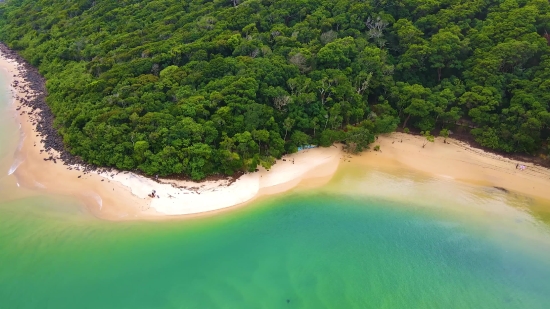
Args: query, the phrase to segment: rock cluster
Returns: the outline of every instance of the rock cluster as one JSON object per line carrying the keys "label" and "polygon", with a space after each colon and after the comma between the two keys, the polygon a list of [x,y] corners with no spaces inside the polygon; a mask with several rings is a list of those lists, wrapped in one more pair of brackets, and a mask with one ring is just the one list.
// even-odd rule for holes
{"label": "rock cluster", "polygon": [[78,157],[72,155],[64,146],[63,139],[54,126],[54,116],[50,108],[46,102],[47,91],[45,85],[45,79],[40,74],[37,69],[32,66],[18,54],[0,42],[0,50],[4,57],[17,63],[19,67],[19,76],[15,75],[13,76],[25,81],[25,83],[21,83],[16,80],[12,85],[24,96],[17,98],[21,105],[18,109],[19,111],[23,105],[31,111],[28,113],[32,122],[35,127],[36,133],[41,139],[44,148],[43,152],[49,153],[53,150],[59,155],[55,157],[51,155],[43,160],[51,160],[55,163],[60,160],[66,165],[72,166],[77,165],[85,172],[97,170],[97,167],[86,163]]}
{"label": "rock cluster", "polygon": [[[40,137],[44,149],[39,151],[49,155],[43,159],[46,161],[53,161],[54,164],[59,160],[71,170],[77,170],[81,171],[85,174],[94,171],[98,173],[104,173],[111,177],[121,172],[116,169],[108,167],[99,167],[85,162],[80,158],[71,154],[65,147],[62,137],[54,126],[54,116],[50,108],[46,102],[47,91],[45,85],[45,80],[36,68],[31,65],[17,53],[1,42],[0,43],[0,50],[4,57],[17,62],[20,76],[13,76],[26,81],[23,83],[16,81],[12,84],[24,97],[17,97],[21,105],[18,109],[19,111],[23,105],[32,111],[29,112],[29,118],[35,127],[36,134]],[[243,173],[239,172],[232,176],[218,175],[211,175],[202,181],[209,181],[228,180],[227,186],[236,181]],[[188,177],[181,175],[173,175],[164,179],[183,180],[188,180]],[[137,170],[133,172],[135,173],[162,183],[159,179],[144,174]],[[52,155],[54,151],[57,155]]]}

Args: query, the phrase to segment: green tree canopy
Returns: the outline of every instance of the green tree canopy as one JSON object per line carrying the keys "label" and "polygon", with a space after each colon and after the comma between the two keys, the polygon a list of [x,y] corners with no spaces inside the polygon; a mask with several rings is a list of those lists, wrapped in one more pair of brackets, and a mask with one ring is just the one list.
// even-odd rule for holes
{"label": "green tree canopy", "polygon": [[414,132],[441,129],[471,133],[481,145],[502,151],[536,153],[547,149],[550,136],[550,37],[546,32],[550,27],[550,6],[548,1],[532,0],[479,1],[473,0],[400,1],[326,0],[275,1],[257,0],[223,1],[126,0],[114,1],[11,0],[0,3],[0,40],[16,50],[46,77],[48,94],[47,101],[56,118],[55,123],[68,151],[91,163],[125,169],[138,169],[149,174],[184,174],[197,180],[212,174],[254,170],[258,164],[269,166],[275,159],[308,143],[328,145],[336,141],[344,142],[358,151],[365,148],[375,135],[396,129],[398,124]]}

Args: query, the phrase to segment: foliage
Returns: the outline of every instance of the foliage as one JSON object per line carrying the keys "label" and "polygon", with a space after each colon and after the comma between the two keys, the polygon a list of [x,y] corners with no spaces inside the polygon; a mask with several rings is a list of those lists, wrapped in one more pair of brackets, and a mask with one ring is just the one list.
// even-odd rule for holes
{"label": "foliage", "polygon": [[444,143],[446,143],[446,139],[449,137],[450,131],[447,129],[444,129],[440,130],[440,131],[439,135],[444,138]]}
{"label": "foliage", "polygon": [[550,50],[544,35],[550,27],[550,4],[540,0],[463,1],[440,0],[427,4],[409,0],[399,2],[350,0],[280,0],[217,0],[213,1],[135,0],[108,1],[11,0],[0,4],[0,40],[17,50],[47,78],[48,103],[56,116],[56,123],[69,151],[92,163],[126,169],[139,169],[149,174],[184,174],[198,180],[211,174],[253,170],[259,165],[270,166],[274,160],[308,142],[328,146],[334,142],[345,142],[350,151],[360,151],[373,141],[374,135],[401,128],[424,131],[465,125],[480,144],[497,150],[533,153],[544,150],[550,131]]}
{"label": "foliage", "polygon": [[422,148],[423,148],[428,144],[426,143],[432,142],[432,144],[435,140],[434,136],[433,135],[432,136],[430,131],[421,131],[421,133],[420,134],[426,138],[426,141],[423,143]]}

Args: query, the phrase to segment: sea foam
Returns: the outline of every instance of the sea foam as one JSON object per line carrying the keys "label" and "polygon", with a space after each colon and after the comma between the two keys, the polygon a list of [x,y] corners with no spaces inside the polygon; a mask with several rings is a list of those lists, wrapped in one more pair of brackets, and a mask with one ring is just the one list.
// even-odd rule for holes
{"label": "sea foam", "polygon": [[103,204],[102,199],[100,195],[94,192],[89,192],[84,195],[88,196],[94,198],[94,199],[97,203],[100,211],[102,210],[102,206]]}
{"label": "sea foam", "polygon": [[46,186],[39,182],[35,181],[35,185],[40,188],[46,188]]}
{"label": "sea foam", "polygon": [[12,175],[17,169],[25,160],[21,158],[16,158],[12,165],[11,166],[8,172],[8,175]]}

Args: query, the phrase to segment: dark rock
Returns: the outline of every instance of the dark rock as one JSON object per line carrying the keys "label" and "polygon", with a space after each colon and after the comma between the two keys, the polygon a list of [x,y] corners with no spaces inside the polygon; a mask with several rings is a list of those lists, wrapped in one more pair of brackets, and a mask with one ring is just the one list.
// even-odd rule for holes
{"label": "dark rock", "polygon": [[0,42],[0,50],[8,59],[13,60],[20,64],[21,75],[28,83],[26,87],[21,87],[18,81],[14,81],[13,86],[18,87],[20,91],[27,93],[32,91],[33,95],[27,95],[27,98],[20,98],[21,105],[29,108],[33,111],[27,113],[32,116],[38,137],[41,136],[45,151],[54,150],[60,154],[59,159],[65,163],[71,165],[78,164],[83,165],[86,170],[91,171],[96,169],[96,167],[86,163],[79,158],[70,154],[64,146],[62,137],[53,126],[54,120],[54,116],[49,106],[47,105],[45,100],[47,93],[45,86],[45,79],[39,73],[37,69],[33,67],[14,51],[10,49],[4,44]]}
{"label": "dark rock", "polygon": [[503,192],[505,193],[509,193],[509,189],[508,191],[506,188],[495,186],[493,186],[493,188]]}

